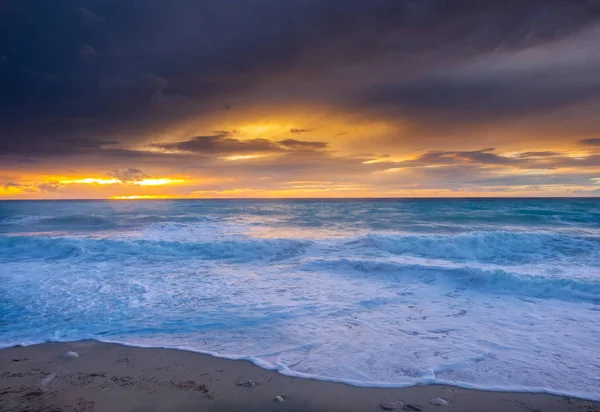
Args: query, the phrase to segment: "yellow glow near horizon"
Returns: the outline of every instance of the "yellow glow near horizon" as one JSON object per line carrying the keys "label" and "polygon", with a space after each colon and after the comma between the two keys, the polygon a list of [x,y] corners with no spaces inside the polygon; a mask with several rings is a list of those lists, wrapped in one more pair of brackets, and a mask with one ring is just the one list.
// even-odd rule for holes
{"label": "yellow glow near horizon", "polygon": [[[213,155],[208,166],[198,170],[183,162],[141,164],[138,173],[127,173],[122,164],[79,164],[63,171],[55,165],[33,164],[21,173],[8,167],[0,184],[0,199],[112,199],[119,200],[221,198],[249,198],[408,197],[515,196],[597,196],[600,185],[600,168],[593,161],[599,152],[595,149],[560,150],[552,146],[542,147],[525,156],[525,150],[512,148],[509,153],[497,148],[496,156],[509,157],[509,161],[489,164],[485,159],[479,162],[458,155],[447,161],[425,156],[430,149],[396,148],[388,153],[380,155],[375,151],[345,154],[334,150],[325,154],[318,151],[302,151],[302,156],[286,156],[285,152],[267,152],[255,151],[220,153]],[[281,121],[274,123],[245,123],[250,128],[244,129],[237,124],[222,130],[235,130],[230,138],[244,141],[253,138],[262,138],[258,132],[266,132],[265,139],[275,142],[285,139],[310,140],[310,136],[322,137],[331,128],[302,122]],[[449,183],[441,177],[445,167],[450,170],[454,165],[458,171],[473,171],[465,174],[464,186],[443,187]],[[346,139],[333,133],[331,139]],[[454,147],[438,149],[452,152]],[[257,134],[248,137],[244,132]],[[297,129],[290,133],[293,124]],[[511,179],[516,176],[523,179]]]}
{"label": "yellow glow near horizon", "polygon": [[266,137],[263,135],[267,134],[289,133],[289,130],[295,128],[293,123],[280,124],[282,123],[252,123],[238,127],[239,132],[244,136],[253,137]]}
{"label": "yellow glow near horizon", "polygon": [[154,199],[172,199],[185,197],[186,196],[182,196],[160,195],[124,195],[122,196],[111,196],[110,199],[115,200],[133,200]]}
{"label": "yellow glow near horizon", "polygon": [[150,179],[149,177],[149,179],[145,179],[137,181],[134,181],[133,184],[144,186],[154,186],[165,185],[170,184],[181,183],[185,181],[184,179],[158,178]]}
{"label": "yellow glow near horizon", "polygon": [[57,181],[61,184],[65,185],[72,184],[96,184],[103,185],[126,184],[131,184],[143,186],[155,186],[180,183],[186,182],[184,179],[164,178],[150,178],[131,181],[123,180],[116,178],[105,178],[85,177],[87,178],[75,179],[58,179]]}
{"label": "yellow glow near horizon", "polygon": [[391,168],[380,171],[373,172],[376,173],[394,173],[402,171],[406,169],[407,168],[401,167],[397,167],[395,168]]}
{"label": "yellow glow near horizon", "polygon": [[374,159],[367,160],[362,162],[362,164],[366,164],[387,163],[396,163],[414,160],[418,159],[417,158],[417,156],[400,157],[394,156],[385,156],[387,157],[382,157]]}
{"label": "yellow glow near horizon", "polygon": [[60,180],[60,184],[78,184],[76,183],[85,184],[98,184],[102,185],[113,184],[118,184],[123,182],[120,179],[114,178],[107,179],[103,178],[93,178],[88,178],[68,180]]}
{"label": "yellow glow near horizon", "polygon": [[229,156],[222,158],[225,160],[231,161],[244,160],[253,159],[266,156],[265,154],[257,154],[253,155],[235,155]]}

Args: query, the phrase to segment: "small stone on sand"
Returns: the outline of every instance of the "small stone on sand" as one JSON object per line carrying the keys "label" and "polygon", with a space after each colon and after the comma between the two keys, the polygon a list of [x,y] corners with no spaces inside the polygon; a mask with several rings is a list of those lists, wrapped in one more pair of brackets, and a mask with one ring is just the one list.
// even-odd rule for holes
{"label": "small stone on sand", "polygon": [[245,380],[238,382],[237,385],[238,386],[244,387],[253,388],[257,385],[256,384],[254,381],[250,380]]}
{"label": "small stone on sand", "polygon": [[441,398],[432,398],[429,403],[432,405],[441,406],[447,406],[448,404],[449,403],[445,400]]}
{"label": "small stone on sand", "polygon": [[278,395],[275,398],[276,401],[281,403],[282,401],[283,403],[284,399],[282,396]]}
{"label": "small stone on sand", "polygon": [[381,401],[380,407],[385,410],[392,410],[401,409],[404,405],[403,401],[397,400],[387,400],[382,402]]}
{"label": "small stone on sand", "polygon": [[76,352],[72,351],[69,351],[64,354],[64,358],[68,359],[72,359],[80,357],[78,356],[80,355]]}

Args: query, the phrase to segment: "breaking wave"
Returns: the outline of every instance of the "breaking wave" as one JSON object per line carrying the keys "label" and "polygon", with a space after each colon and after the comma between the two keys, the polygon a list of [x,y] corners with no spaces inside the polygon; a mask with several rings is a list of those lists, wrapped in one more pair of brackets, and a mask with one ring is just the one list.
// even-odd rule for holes
{"label": "breaking wave", "polygon": [[416,283],[428,285],[443,284],[466,290],[480,290],[489,292],[548,299],[575,300],[582,300],[600,304],[600,279],[534,275],[520,273],[499,269],[485,269],[466,266],[462,267],[450,267],[432,263],[427,265],[421,264],[406,264],[364,259],[318,259],[303,265],[303,269],[312,271],[325,270],[335,273],[346,274],[350,272],[358,272],[365,276],[384,277],[389,281],[395,281],[399,283]]}
{"label": "breaking wave", "polygon": [[258,239],[246,238],[201,242],[166,241],[158,240],[121,239],[36,236],[7,236],[0,238],[0,257],[7,259],[28,259],[32,258],[63,259],[78,257],[100,258],[104,259],[117,258],[129,256],[168,257],[222,259],[283,259],[301,254],[310,243],[306,241],[289,239]]}
{"label": "breaking wave", "polygon": [[371,246],[395,254],[403,254],[423,257],[465,261],[494,262],[507,264],[528,262],[565,257],[581,257],[592,256],[597,257],[600,250],[600,238],[594,237],[579,237],[553,233],[533,232],[516,232],[490,231],[486,232],[463,233],[456,235],[406,235],[384,234],[370,234],[354,241],[366,246]]}

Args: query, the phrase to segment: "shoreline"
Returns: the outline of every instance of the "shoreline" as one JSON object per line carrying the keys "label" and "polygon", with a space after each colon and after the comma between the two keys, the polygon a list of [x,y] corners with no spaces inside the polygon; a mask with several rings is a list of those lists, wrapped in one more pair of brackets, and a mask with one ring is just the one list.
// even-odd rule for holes
{"label": "shoreline", "polygon": [[562,397],[600,403],[600,390],[597,399],[573,393],[565,393],[542,388],[529,388],[479,387],[475,384],[450,382],[437,380],[426,382],[406,383],[406,384],[390,382],[364,382],[351,379],[335,378],[299,372],[288,368],[284,365],[280,368],[274,367],[258,358],[248,355],[234,355],[220,354],[208,351],[202,351],[186,347],[162,346],[147,346],[140,344],[107,340],[100,340],[91,338],[69,341],[48,341],[0,347],[0,352],[6,349],[37,346],[52,344],[62,344],[73,345],[85,342],[91,342],[103,345],[116,345],[135,349],[179,351],[223,360],[249,363],[263,370],[274,372],[282,376],[310,380],[327,383],[336,383],[361,388],[403,389],[421,386],[441,386],[453,388],[485,392],[539,394]]}
{"label": "shoreline", "polygon": [[[400,399],[408,410],[432,411],[437,410],[471,412],[538,411],[542,412],[567,411],[600,412],[600,402],[572,397],[536,392],[489,391],[439,384],[393,387],[359,386],[307,377],[290,376],[271,369],[265,369],[248,360],[233,360],[181,349],[151,348],[87,340],[64,343],[46,343],[0,349],[0,411],[153,411],[365,411],[382,411],[381,402]],[[446,406],[430,405],[432,398],[442,398],[450,403]],[[79,356],[75,358],[64,358],[67,351],[75,351]]]}

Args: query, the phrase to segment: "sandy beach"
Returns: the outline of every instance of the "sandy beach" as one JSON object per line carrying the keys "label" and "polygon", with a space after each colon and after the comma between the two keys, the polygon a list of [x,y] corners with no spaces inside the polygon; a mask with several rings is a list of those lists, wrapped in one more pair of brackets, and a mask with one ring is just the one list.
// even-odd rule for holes
{"label": "sandy beach", "polygon": [[[15,347],[0,350],[0,411],[71,411],[75,412],[106,411],[298,411],[382,411],[384,406],[406,411],[460,411],[464,412],[501,411],[526,411],[530,412],[575,411],[587,412],[600,411],[600,403],[565,397],[542,394],[490,392],[436,385],[401,388],[363,388],[342,384],[290,377],[260,368],[249,362],[220,359],[211,356],[177,350],[136,348],[92,341],[81,341],[70,343],[49,343],[25,347]],[[443,398],[449,405],[440,406],[429,404],[432,398]],[[79,357],[64,356],[69,351],[75,352]]]}

